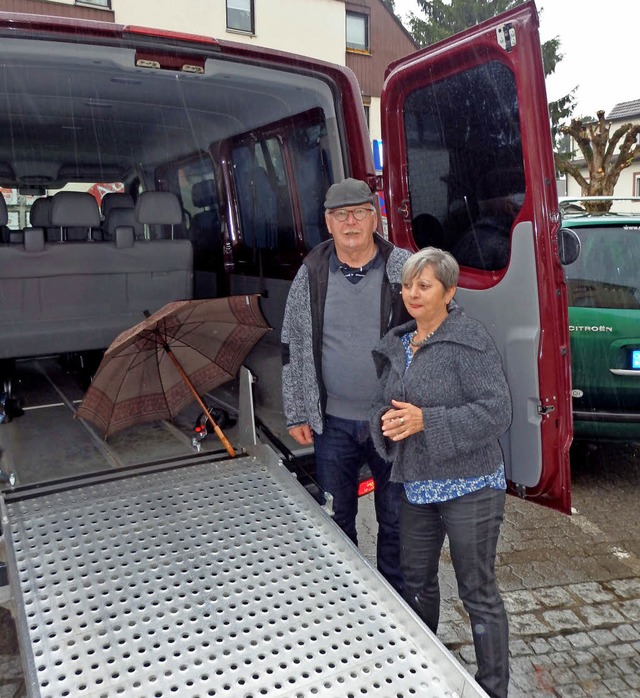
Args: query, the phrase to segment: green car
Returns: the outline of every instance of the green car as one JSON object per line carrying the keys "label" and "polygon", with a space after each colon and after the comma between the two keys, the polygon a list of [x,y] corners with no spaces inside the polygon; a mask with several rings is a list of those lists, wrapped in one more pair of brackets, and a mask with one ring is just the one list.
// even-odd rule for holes
{"label": "green car", "polygon": [[579,238],[581,247],[580,254],[576,261],[564,267],[567,281],[571,348],[574,441],[640,441],[640,213],[630,214],[610,213],[589,215],[580,205],[584,200],[561,201],[562,227],[571,229]]}

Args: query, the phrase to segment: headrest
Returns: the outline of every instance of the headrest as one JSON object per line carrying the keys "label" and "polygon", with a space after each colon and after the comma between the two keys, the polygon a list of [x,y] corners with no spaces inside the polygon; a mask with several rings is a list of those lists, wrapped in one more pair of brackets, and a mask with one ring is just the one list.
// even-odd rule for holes
{"label": "headrest", "polygon": [[29,228],[25,228],[23,232],[24,236],[24,247],[26,251],[33,252],[39,252],[45,250],[45,237],[43,228],[37,227],[33,227]]}
{"label": "headrest", "polygon": [[98,205],[96,200],[92,195],[87,192],[63,191],[65,192],[59,192],[52,197],[51,212],[51,225],[57,227],[83,226],[88,227],[99,227],[101,222]]}
{"label": "headrest", "polygon": [[131,226],[120,226],[114,229],[114,240],[116,248],[120,249],[133,247],[134,243],[134,228]]}
{"label": "headrest", "polygon": [[126,208],[114,207],[109,210],[105,219],[103,227],[106,234],[106,239],[115,239],[115,229],[122,226],[128,226],[134,228],[135,236],[137,238],[143,237],[143,227],[135,220],[135,212],[134,208]]}
{"label": "headrest", "polygon": [[30,209],[29,218],[31,226],[36,227],[45,227],[50,226],[51,197],[41,197],[34,201]]}
{"label": "headrest", "polygon": [[122,208],[134,208],[134,202],[132,197],[130,194],[122,192],[109,192],[103,195],[101,205],[101,210],[104,217],[106,217],[110,210],[115,207]]}
{"label": "headrest", "polygon": [[8,224],[8,211],[5,199],[3,195],[0,195],[0,225],[4,226]]}
{"label": "headrest", "polygon": [[214,206],[216,202],[215,181],[210,179],[200,181],[193,185],[192,190],[192,197],[193,205],[198,208],[206,208]]}
{"label": "headrest", "polygon": [[156,224],[173,225],[182,223],[182,211],[177,195],[171,192],[155,191],[148,191],[141,193],[136,204],[135,214],[137,222],[145,224]]}

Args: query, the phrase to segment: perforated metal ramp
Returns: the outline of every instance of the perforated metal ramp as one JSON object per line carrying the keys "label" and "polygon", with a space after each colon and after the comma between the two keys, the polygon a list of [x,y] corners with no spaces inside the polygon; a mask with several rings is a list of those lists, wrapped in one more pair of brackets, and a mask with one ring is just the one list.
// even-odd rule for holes
{"label": "perforated metal ramp", "polygon": [[481,696],[485,695],[439,641],[435,639],[283,467],[267,447],[260,456],[172,468],[139,468],[120,478],[88,481],[73,488],[21,494],[5,503],[10,571],[17,597],[18,625],[29,695],[56,698],[63,696],[190,697],[378,697]]}

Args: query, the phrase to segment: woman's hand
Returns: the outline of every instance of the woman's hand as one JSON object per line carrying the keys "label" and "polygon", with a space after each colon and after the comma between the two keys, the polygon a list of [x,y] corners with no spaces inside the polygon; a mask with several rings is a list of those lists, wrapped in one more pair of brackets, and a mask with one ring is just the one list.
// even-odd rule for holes
{"label": "woman's hand", "polygon": [[422,410],[418,407],[409,403],[392,400],[392,408],[383,414],[381,418],[381,424],[383,435],[395,441],[402,440],[413,434],[419,433],[424,430],[423,415]]}

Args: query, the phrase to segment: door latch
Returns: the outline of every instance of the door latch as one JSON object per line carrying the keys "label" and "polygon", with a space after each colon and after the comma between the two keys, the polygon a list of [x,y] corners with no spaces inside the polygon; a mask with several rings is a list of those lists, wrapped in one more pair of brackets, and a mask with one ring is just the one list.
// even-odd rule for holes
{"label": "door latch", "polygon": [[517,43],[516,33],[514,25],[510,23],[502,25],[496,29],[497,40],[499,45],[507,52],[511,52]]}
{"label": "door latch", "polygon": [[555,406],[553,405],[538,405],[537,409],[537,413],[540,415],[545,416],[554,411],[555,411]]}

